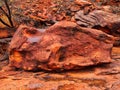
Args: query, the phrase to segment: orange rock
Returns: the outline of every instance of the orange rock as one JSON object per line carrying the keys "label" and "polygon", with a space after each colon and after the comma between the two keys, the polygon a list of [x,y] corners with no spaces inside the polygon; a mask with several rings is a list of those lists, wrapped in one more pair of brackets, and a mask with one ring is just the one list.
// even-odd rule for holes
{"label": "orange rock", "polygon": [[82,6],[88,6],[92,4],[92,3],[89,2],[85,0],[75,0],[75,3]]}
{"label": "orange rock", "polygon": [[[64,21],[57,23],[49,28],[44,32],[41,31],[37,29],[30,27],[19,27],[12,40],[9,48],[10,54],[10,62],[11,66],[18,68],[21,68],[25,70],[40,70],[40,69],[52,71],[50,70],[65,70],[82,68],[87,66],[96,65],[104,63],[109,63],[112,61],[111,58],[111,51],[113,43],[114,37],[107,34],[101,31],[95,30],[97,29],[84,28],[80,27],[75,23],[73,22]],[[25,34],[26,30],[29,33]],[[28,34],[33,34],[28,36]],[[31,31],[33,32],[35,33],[31,33]]]}

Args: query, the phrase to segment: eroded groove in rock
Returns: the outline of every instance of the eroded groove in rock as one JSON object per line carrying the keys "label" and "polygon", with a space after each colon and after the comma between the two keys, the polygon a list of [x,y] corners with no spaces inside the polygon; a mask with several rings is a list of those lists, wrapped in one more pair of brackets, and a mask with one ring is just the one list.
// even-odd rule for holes
{"label": "eroded groove in rock", "polygon": [[21,26],[19,27],[12,40],[9,48],[10,56],[9,55],[11,67],[12,66],[18,68],[20,68],[26,70],[40,70],[40,69],[52,71],[53,70],[60,70],[79,69],[88,66],[101,64],[104,63],[109,63],[112,61],[111,58],[111,50],[113,45],[114,39],[114,37],[103,32],[95,29],[85,28],[79,26],[75,23],[66,21],[64,21],[57,23],[50,27],[45,31],[43,32],[37,29],[31,27]]}
{"label": "eroded groove in rock", "polygon": [[92,11],[86,15],[85,15],[83,10],[78,11],[75,15],[75,18],[77,22],[77,24],[80,24],[78,25],[91,28],[95,28],[103,31],[109,34],[111,34],[115,36],[120,36],[120,17],[118,15],[111,13],[106,12],[101,10],[96,10]]}

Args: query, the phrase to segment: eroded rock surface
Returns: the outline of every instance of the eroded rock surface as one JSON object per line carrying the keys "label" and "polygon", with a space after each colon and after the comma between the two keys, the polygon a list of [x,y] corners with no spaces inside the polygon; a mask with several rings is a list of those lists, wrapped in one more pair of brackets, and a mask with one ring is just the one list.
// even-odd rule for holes
{"label": "eroded rock surface", "polygon": [[31,27],[21,26],[18,29],[13,38],[9,48],[10,54],[10,62],[11,66],[18,68],[21,68],[25,70],[40,70],[40,69],[52,71],[50,70],[61,70],[78,69],[83,68],[87,66],[96,65],[104,63],[109,63],[112,61],[111,58],[111,50],[113,45],[114,37],[107,34],[101,31],[95,30],[97,29],[83,28],[78,26],[75,23],[66,21],[62,21],[62,22],[57,23],[46,30],[42,30],[42,31]]}
{"label": "eroded rock surface", "polygon": [[[0,71],[0,82],[1,80],[0,88],[1,86],[0,90],[82,90],[80,89],[85,90],[119,90],[120,86],[120,57],[117,56],[120,56],[120,48],[118,47],[113,47],[112,52],[112,54],[113,62],[109,64],[106,64],[93,67],[88,67],[81,70],[71,70],[64,72],[65,71],[61,72],[57,73],[58,72],[46,72],[42,71],[36,72],[26,72],[22,70],[18,71]],[[115,57],[116,56],[118,57]]]}
{"label": "eroded rock surface", "polygon": [[118,15],[111,13],[105,12],[107,11],[99,10],[95,10],[85,15],[83,10],[78,11],[75,15],[75,18],[77,22],[77,24],[80,24],[78,25],[86,27],[95,28],[101,30],[109,34],[111,34],[115,36],[120,36],[120,17]]}

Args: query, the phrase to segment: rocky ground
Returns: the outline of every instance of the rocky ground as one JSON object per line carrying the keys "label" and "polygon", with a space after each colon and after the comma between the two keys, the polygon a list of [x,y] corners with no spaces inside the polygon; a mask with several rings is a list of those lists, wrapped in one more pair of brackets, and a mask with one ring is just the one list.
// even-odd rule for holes
{"label": "rocky ground", "polygon": [[16,23],[17,21],[17,24],[25,23],[25,24],[36,27],[43,28],[44,26],[48,26],[53,25],[53,24],[62,20],[75,21],[74,16],[77,11],[81,10],[85,9],[84,10],[86,13],[95,9],[100,9],[104,10],[108,12],[114,13],[119,15],[120,13],[120,2],[116,0],[98,0],[86,0],[91,2],[88,3],[84,2],[82,2],[82,3],[77,0],[18,0],[14,0],[11,5],[13,16],[15,20]]}
{"label": "rocky ground", "polygon": [[[81,70],[74,70],[59,72],[48,72],[44,71],[34,72],[30,72],[22,70],[10,70],[7,66],[9,62],[8,58],[1,59],[0,62],[0,82],[1,82],[0,86],[0,90],[120,90],[120,48],[119,46],[117,47],[113,47],[112,54],[112,59],[113,59],[112,63],[98,66],[87,67]],[[85,13],[89,13],[89,10],[99,9],[103,9],[102,10],[120,15],[120,4],[119,0],[111,0],[111,2],[110,2],[106,0],[87,0],[95,4],[87,8],[84,8],[84,6],[80,5],[80,3],[73,0],[12,0],[11,6],[14,19],[14,24],[15,22],[16,28],[20,24],[26,24],[29,26],[33,26],[39,28],[46,28],[52,25],[57,22],[64,20],[66,20],[75,22],[75,20],[74,16],[76,12],[82,9],[84,9]],[[0,35],[3,40],[0,40],[1,45],[0,56],[3,57],[6,52],[6,47],[8,47],[10,41],[13,34],[13,31],[8,32],[3,34],[1,32]],[[2,37],[7,37],[6,42]],[[1,31],[4,29],[0,29]],[[75,0],[78,1],[80,0]]]}
{"label": "rocky ground", "polygon": [[[1,71],[0,72],[0,83],[1,81],[0,88],[1,86],[0,90],[119,90],[120,86],[120,48],[118,47],[119,48],[114,47],[113,50],[112,54],[113,58],[113,62],[111,64],[103,65],[95,67],[88,67],[84,69],[80,70],[73,70],[61,72],[47,72],[43,71],[35,72],[28,72],[19,70],[17,71],[5,71],[5,69]],[[4,64],[6,64],[5,61]]]}

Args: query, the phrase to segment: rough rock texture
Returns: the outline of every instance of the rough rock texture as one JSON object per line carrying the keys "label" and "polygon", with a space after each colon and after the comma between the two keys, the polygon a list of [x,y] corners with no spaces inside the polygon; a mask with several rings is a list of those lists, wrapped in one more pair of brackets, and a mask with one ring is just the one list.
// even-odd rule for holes
{"label": "rough rock texture", "polygon": [[78,25],[92,28],[95,28],[103,31],[107,33],[111,34],[115,36],[120,36],[120,17],[118,15],[106,12],[106,11],[99,10],[95,10],[85,15],[83,10],[78,11],[75,15],[75,18],[77,22],[77,24],[80,24]]}
{"label": "rough rock texture", "polygon": [[106,34],[107,33],[93,29],[87,28],[83,28],[76,25],[75,23],[71,22],[64,21],[62,22],[56,23],[56,24],[46,30],[47,31],[43,30],[42,31],[34,28],[23,26],[19,27],[13,38],[9,48],[10,54],[10,62],[11,66],[13,66],[17,68],[21,68],[25,70],[38,70],[40,69],[52,71],[50,70],[62,70],[77,69],[82,68],[88,66],[100,64],[105,63],[110,63],[111,61],[111,50],[113,45],[114,37]]}
{"label": "rough rock texture", "polygon": [[[71,70],[64,72],[65,71],[61,72],[57,73],[58,72],[51,72],[53,73],[43,71],[35,72],[26,72],[22,70],[18,71],[7,71],[4,69],[3,68],[1,72],[0,70],[0,83],[1,81],[0,88],[1,86],[0,90],[120,90],[120,47],[113,47],[112,52],[112,56],[113,62],[109,64],[106,64],[93,67],[88,67],[82,70]],[[1,67],[1,62],[0,65]]]}

